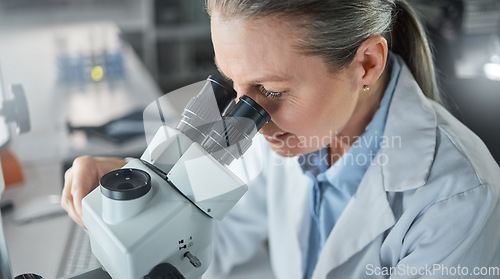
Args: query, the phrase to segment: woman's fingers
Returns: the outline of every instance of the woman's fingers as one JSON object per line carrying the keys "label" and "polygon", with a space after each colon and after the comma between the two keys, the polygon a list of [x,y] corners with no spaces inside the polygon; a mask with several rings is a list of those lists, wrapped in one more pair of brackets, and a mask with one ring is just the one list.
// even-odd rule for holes
{"label": "woman's fingers", "polygon": [[64,176],[65,179],[61,202],[62,207],[67,211],[69,216],[77,223],[81,226],[85,228],[82,219],[82,199],[99,185],[99,180],[102,175],[112,170],[120,168],[126,163],[124,160],[116,158],[108,158],[98,157],[82,156],[75,159],[71,168],[67,170]]}

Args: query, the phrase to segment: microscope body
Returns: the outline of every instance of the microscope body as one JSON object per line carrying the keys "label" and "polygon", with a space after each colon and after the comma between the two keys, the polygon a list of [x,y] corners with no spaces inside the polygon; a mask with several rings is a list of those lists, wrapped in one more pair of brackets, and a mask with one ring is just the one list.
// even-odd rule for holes
{"label": "microscope body", "polygon": [[107,173],[100,180],[100,185],[82,200],[82,216],[90,237],[92,251],[108,274],[115,279],[164,278],[200,278],[210,265],[215,221],[223,218],[247,190],[247,185],[227,167],[242,164],[247,180],[248,174],[242,155],[248,150],[257,131],[270,120],[269,114],[258,104],[248,96],[241,96],[238,102],[234,101],[237,95],[233,88],[221,80],[210,76],[199,94],[190,100],[183,112],[182,118],[175,128],[165,126],[161,98],[151,104],[145,111],[156,110],[155,119],[160,119],[162,123],[149,143],[141,158],[130,161],[121,169]]}
{"label": "microscope body", "polygon": [[192,141],[176,129],[163,126],[158,131],[140,159],[135,159],[126,164],[123,169],[141,170],[147,172],[150,177],[151,187],[147,193],[133,200],[114,200],[102,195],[102,186],[97,188],[83,199],[83,219],[89,233],[93,253],[112,278],[129,279],[142,278],[160,263],[168,263],[175,267],[186,278],[200,278],[209,266],[212,254],[211,246],[214,230],[214,219],[222,219],[247,190],[247,186],[235,175],[211,156],[199,143]]}

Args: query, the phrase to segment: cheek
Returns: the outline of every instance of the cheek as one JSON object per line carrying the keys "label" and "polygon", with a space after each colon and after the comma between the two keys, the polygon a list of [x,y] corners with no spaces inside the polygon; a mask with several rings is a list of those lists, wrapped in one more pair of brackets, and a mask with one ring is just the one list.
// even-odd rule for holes
{"label": "cheek", "polygon": [[283,130],[301,136],[322,136],[329,135],[333,132],[342,130],[350,118],[354,109],[356,102],[356,97],[351,93],[346,93],[341,95],[312,98],[306,100],[296,101],[291,103],[287,102],[273,112],[272,116],[274,123]]}
{"label": "cheek", "polygon": [[304,102],[300,103],[298,101],[292,102],[288,100],[276,105],[269,105],[271,112],[272,121],[283,131],[299,135],[309,134],[307,131],[313,130],[316,123],[315,119],[318,117],[317,112],[314,107]]}

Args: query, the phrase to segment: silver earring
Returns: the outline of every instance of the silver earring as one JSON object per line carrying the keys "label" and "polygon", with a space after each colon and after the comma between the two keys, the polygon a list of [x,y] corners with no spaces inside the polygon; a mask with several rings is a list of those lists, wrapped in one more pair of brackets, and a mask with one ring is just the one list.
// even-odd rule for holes
{"label": "silver earring", "polygon": [[366,92],[370,90],[369,86],[365,85],[363,87],[363,91]]}

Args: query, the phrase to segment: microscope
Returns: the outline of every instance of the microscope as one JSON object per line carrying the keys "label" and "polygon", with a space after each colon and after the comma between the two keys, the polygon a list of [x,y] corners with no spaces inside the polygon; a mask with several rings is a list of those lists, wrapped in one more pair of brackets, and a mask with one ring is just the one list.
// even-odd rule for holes
{"label": "microscope", "polygon": [[248,189],[243,179],[230,170],[231,165],[241,159],[244,152],[248,150],[257,131],[270,120],[269,114],[251,98],[243,96],[235,103],[236,93],[232,87],[220,79],[210,76],[199,93],[185,107],[180,120],[174,128],[167,126],[160,99],[151,105],[158,110],[158,116],[162,123],[151,138],[145,151],[140,158],[131,160],[122,168],[105,174],[100,180],[100,185],[83,199],[83,220],[90,238],[92,250],[106,272],[115,279],[162,278],[200,278],[210,265],[215,221],[223,218]]}

